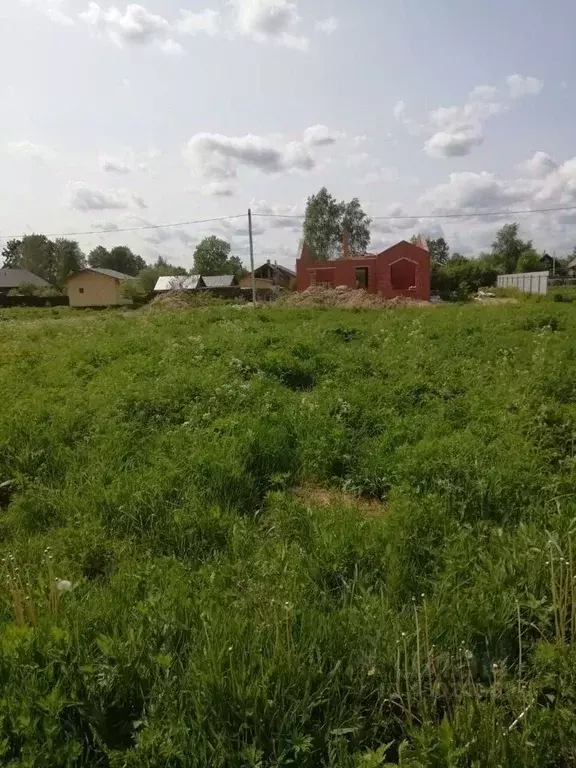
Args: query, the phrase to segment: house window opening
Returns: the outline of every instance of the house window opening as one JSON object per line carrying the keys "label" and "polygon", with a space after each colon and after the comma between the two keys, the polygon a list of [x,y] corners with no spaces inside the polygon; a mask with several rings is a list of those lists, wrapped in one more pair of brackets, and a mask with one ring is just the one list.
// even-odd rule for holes
{"label": "house window opening", "polygon": [[82,294],[84,293],[84,288],[79,288],[79,293]]}
{"label": "house window opening", "polygon": [[357,267],[355,270],[355,288],[360,289],[367,290],[368,286],[368,267]]}

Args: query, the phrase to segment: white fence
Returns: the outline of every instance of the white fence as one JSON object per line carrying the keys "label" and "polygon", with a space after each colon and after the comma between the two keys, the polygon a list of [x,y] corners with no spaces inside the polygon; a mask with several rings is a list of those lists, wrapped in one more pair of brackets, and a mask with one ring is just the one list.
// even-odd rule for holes
{"label": "white fence", "polygon": [[541,272],[521,273],[515,274],[499,275],[497,279],[497,287],[511,287],[523,292],[547,295],[549,274],[546,270]]}

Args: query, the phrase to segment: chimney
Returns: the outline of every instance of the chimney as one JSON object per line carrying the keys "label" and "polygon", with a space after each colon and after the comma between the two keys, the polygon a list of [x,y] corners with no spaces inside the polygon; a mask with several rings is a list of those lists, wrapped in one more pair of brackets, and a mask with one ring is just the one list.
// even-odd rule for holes
{"label": "chimney", "polygon": [[343,258],[345,259],[349,259],[350,255],[349,250],[349,233],[345,228],[343,235]]}

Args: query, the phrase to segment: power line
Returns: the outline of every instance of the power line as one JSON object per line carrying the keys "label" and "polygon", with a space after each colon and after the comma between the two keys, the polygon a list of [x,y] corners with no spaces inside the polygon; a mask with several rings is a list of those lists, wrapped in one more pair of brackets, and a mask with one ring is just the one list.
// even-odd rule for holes
{"label": "power line", "polygon": [[[81,232],[49,233],[44,236],[48,237],[72,237],[107,234],[114,234],[149,230],[164,229],[202,224],[235,219],[240,218],[244,218],[246,213],[227,216],[191,221],[173,223],[150,225],[144,225],[136,227],[126,228],[110,229],[92,230]],[[17,239],[23,235],[0,235],[0,239]]]}
{"label": "power line", "polygon": [[[532,209],[483,212],[467,212],[444,214],[431,214],[396,216],[377,216],[369,217],[374,221],[396,221],[469,218],[510,216],[546,213],[576,211],[576,206],[559,207]],[[108,229],[91,230],[76,232],[48,233],[45,237],[69,237],[92,236],[107,234],[116,234],[181,227],[232,220],[246,217],[245,213],[226,216],[188,221],[170,223],[143,225],[135,227]],[[301,220],[305,219],[305,214],[252,213],[252,217],[284,219],[296,219]],[[19,239],[22,235],[21,233],[16,235],[6,235],[0,234],[0,240]]]}
{"label": "power line", "polygon": [[[435,215],[431,214],[400,216],[377,216],[369,217],[373,220],[386,220],[390,221],[399,220],[443,219],[460,218],[488,217],[509,216],[540,213],[573,211],[576,211],[576,206],[566,206],[562,207],[518,210],[509,210],[485,212],[467,212]],[[252,213],[253,217],[268,218],[299,219],[304,219],[306,215],[300,214]]]}

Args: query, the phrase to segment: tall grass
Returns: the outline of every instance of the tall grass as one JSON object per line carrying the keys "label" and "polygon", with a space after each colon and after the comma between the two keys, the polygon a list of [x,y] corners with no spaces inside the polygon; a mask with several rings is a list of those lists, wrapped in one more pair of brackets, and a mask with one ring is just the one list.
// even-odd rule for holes
{"label": "tall grass", "polygon": [[576,491],[575,304],[543,301],[497,306],[459,306],[378,311],[212,308],[200,311],[120,314],[2,310],[0,314],[0,474],[0,511],[0,763],[8,766],[374,766],[556,766],[576,763],[573,712],[576,701]]}

